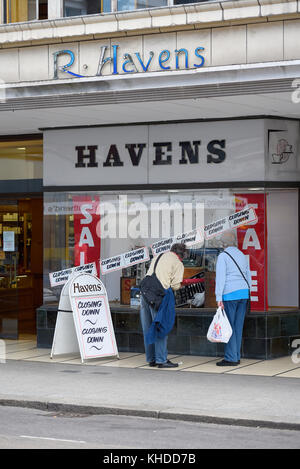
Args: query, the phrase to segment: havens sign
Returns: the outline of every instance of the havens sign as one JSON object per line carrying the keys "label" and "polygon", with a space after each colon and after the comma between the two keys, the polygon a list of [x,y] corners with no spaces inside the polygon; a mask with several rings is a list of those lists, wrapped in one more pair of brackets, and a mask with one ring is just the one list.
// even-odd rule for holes
{"label": "havens sign", "polygon": [[[219,140],[215,139],[207,144],[206,153],[204,149],[202,156],[200,153],[201,141],[183,141],[178,143],[180,151],[179,165],[198,164],[201,158],[205,158],[207,163],[222,163],[226,157],[226,139]],[[98,168],[97,153],[99,149],[98,145],[88,145],[86,146],[76,146],[75,150],[77,154],[75,165],[76,168]],[[154,158],[151,163],[155,166],[162,165],[172,165],[173,159],[173,146],[172,142],[153,142]],[[120,156],[121,152],[117,144],[112,144],[106,149],[101,146],[104,151],[101,157],[103,167],[123,167],[124,163]],[[139,166],[141,160],[148,152],[147,143],[126,143],[124,146],[129,156],[132,166]]]}
{"label": "havens sign", "polygon": [[[196,47],[192,59],[189,52],[186,48],[176,49],[172,51],[168,49],[164,49],[157,52],[150,51],[147,57],[142,58],[140,52],[134,52],[133,54],[126,52],[121,56],[119,50],[120,46],[117,44],[112,45],[112,52],[109,57],[108,50],[109,46],[105,45],[100,48],[98,66],[96,76],[101,76],[103,73],[103,68],[110,64],[112,67],[112,75],[136,73],[149,71],[152,62],[156,62],[156,67],[160,70],[171,70],[170,60],[175,56],[175,69],[201,68],[205,63],[205,59],[203,55],[204,47]],[[54,72],[54,79],[59,79],[59,71],[66,73],[74,77],[84,78],[83,75],[77,74],[70,70],[76,61],[76,57],[73,51],[68,49],[53,52]],[[86,64],[82,67],[87,71],[88,67]]]}
{"label": "havens sign", "polygon": [[[265,176],[263,152],[265,143],[264,136],[263,120],[237,120],[233,121],[195,122],[128,125],[52,130],[44,131],[44,186],[78,186],[136,184],[155,184],[230,181],[263,180]],[[159,103],[156,108],[159,116],[159,108],[164,103]]]}

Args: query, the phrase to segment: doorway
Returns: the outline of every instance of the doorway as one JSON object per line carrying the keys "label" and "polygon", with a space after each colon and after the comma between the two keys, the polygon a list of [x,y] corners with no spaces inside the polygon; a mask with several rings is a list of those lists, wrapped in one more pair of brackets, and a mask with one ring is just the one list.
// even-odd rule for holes
{"label": "doorway", "polygon": [[36,309],[43,303],[43,198],[41,196],[30,198],[18,198],[0,199],[0,338],[15,339],[25,336],[36,334]]}

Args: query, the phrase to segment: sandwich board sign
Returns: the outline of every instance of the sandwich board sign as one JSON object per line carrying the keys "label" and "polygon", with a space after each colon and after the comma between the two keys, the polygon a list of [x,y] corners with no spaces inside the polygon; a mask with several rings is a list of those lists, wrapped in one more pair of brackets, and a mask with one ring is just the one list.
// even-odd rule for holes
{"label": "sandwich board sign", "polygon": [[64,287],[61,293],[57,320],[52,349],[51,354],[51,358],[55,355],[80,352],[82,362],[87,359],[115,356],[119,357],[107,295],[106,289],[100,279],[91,274],[80,274],[72,277]]}
{"label": "sandwich board sign", "polygon": [[64,286],[61,292],[55,329],[54,336],[51,353],[51,359],[55,355],[73,354],[79,352],[79,347],[74,322],[72,309],[69,296],[69,287],[71,279],[70,277],[68,281]]}

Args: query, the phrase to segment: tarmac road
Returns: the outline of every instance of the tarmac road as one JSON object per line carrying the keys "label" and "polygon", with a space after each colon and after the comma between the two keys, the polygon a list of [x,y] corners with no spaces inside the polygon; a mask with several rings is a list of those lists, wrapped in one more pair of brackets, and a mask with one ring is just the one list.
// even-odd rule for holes
{"label": "tarmac road", "polygon": [[253,428],[179,421],[109,415],[91,415],[56,413],[51,413],[39,410],[9,407],[0,407],[0,449],[103,449],[107,450],[104,454],[110,455],[110,450],[117,449],[186,449],[190,450],[197,449],[231,448],[248,449],[300,449],[300,431],[260,428]]}

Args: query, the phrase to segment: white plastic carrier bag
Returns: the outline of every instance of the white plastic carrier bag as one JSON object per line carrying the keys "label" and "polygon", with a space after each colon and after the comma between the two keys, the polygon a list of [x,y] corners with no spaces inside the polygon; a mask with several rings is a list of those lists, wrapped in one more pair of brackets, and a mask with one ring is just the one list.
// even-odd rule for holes
{"label": "white plastic carrier bag", "polygon": [[224,310],[220,307],[218,307],[217,311],[211,323],[207,333],[207,339],[211,342],[217,342],[228,343],[231,337],[232,333],[232,329],[230,323]]}

